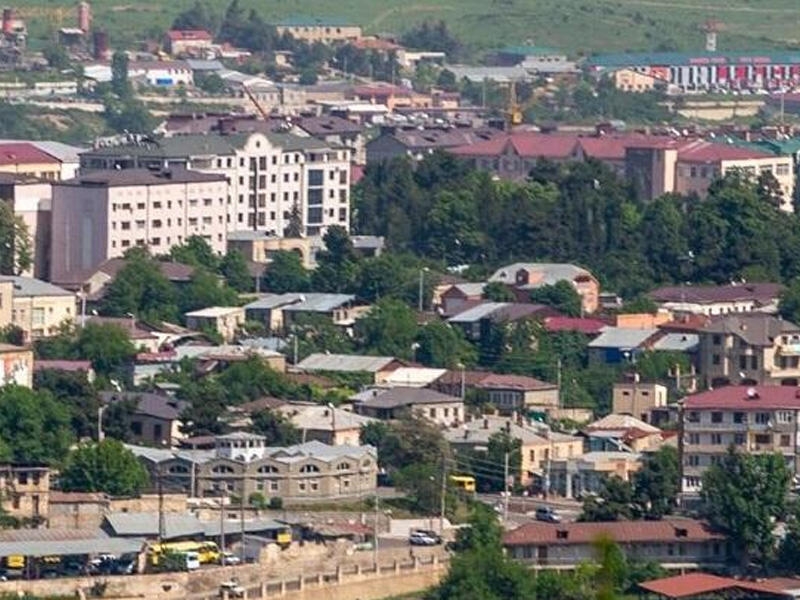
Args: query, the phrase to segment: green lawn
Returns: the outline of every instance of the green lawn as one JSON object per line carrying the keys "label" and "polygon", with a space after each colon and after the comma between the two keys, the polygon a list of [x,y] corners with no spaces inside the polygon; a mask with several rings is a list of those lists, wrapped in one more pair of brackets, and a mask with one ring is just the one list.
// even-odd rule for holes
{"label": "green lawn", "polygon": [[[340,2],[312,0],[239,0],[248,9],[255,6],[267,20],[293,16],[336,16],[362,24],[367,32],[400,31],[422,21],[446,20],[455,33],[476,50],[527,42],[564,48],[576,53],[653,49],[662,44],[673,44],[680,50],[701,49],[704,37],[698,26],[712,17],[724,23],[725,29],[720,35],[720,49],[764,49],[796,43],[800,34],[800,8],[797,0],[603,0],[410,0],[349,0]],[[132,41],[165,29],[177,12],[193,4],[194,0],[174,0],[166,3],[155,0],[93,0],[95,26],[108,28],[113,40]],[[57,6],[65,7],[63,26],[74,22],[74,2],[70,0],[18,0],[12,4],[39,17],[28,22],[34,37],[41,37],[53,22],[41,13]],[[210,4],[222,11],[228,0],[211,0]]]}

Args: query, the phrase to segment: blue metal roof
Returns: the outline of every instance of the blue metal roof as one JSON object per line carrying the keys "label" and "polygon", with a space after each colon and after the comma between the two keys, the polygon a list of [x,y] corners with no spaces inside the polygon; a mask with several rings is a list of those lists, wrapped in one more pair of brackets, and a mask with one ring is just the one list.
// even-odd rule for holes
{"label": "blue metal roof", "polygon": [[618,67],[652,65],[656,66],[716,64],[720,65],[753,64],[800,64],[800,53],[788,51],[776,52],[772,51],[754,52],[708,52],[686,53],[671,52],[663,53],[656,52],[648,53],[623,53],[596,55],[587,59],[586,64],[590,66],[609,68]]}

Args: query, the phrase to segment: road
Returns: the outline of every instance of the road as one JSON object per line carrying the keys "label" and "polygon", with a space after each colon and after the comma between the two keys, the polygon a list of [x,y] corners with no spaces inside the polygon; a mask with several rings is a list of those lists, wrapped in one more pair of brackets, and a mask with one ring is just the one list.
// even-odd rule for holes
{"label": "road", "polygon": [[[535,520],[533,514],[538,507],[547,506],[552,507],[565,522],[576,521],[582,510],[580,502],[557,497],[545,500],[540,498],[517,496],[512,496],[508,502],[509,521],[513,523],[527,522]],[[499,494],[478,494],[477,498],[481,501],[502,511],[503,499]]]}

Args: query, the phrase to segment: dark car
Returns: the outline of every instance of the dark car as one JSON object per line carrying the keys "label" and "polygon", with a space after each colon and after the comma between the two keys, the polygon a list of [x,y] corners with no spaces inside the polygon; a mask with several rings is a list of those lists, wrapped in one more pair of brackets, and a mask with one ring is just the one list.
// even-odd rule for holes
{"label": "dark car", "polygon": [[432,530],[420,529],[416,529],[411,532],[413,536],[413,534],[420,534],[424,536],[428,537],[434,540],[436,544],[441,544],[443,541],[442,537],[439,534]]}

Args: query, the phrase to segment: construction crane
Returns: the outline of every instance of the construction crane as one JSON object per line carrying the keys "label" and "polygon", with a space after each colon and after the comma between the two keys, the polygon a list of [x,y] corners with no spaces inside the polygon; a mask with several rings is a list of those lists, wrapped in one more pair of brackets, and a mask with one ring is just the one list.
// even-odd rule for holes
{"label": "construction crane", "polygon": [[517,99],[516,88],[517,80],[510,79],[508,86],[508,103],[506,112],[507,120],[509,128],[522,124],[523,120],[523,116],[522,109]]}
{"label": "construction crane", "polygon": [[242,87],[247,97],[252,103],[256,108],[261,117],[265,120],[269,120],[270,116],[268,112],[261,104],[246,84],[242,84]]}

